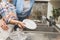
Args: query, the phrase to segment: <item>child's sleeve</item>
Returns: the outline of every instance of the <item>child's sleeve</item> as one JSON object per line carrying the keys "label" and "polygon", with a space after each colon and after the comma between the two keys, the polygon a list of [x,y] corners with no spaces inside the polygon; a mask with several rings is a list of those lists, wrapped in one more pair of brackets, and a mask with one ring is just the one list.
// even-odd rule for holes
{"label": "child's sleeve", "polygon": [[8,11],[5,12],[6,16],[5,15],[4,20],[7,22],[5,23],[9,23],[11,19],[12,20],[17,20],[18,19],[16,14],[16,10],[14,6],[13,5],[9,5],[8,9],[5,9]]}

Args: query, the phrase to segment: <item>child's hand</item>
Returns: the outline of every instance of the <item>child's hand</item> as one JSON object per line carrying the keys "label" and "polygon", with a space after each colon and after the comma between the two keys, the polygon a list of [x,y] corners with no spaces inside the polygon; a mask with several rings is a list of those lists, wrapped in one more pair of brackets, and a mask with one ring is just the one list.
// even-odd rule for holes
{"label": "child's hand", "polygon": [[26,25],[22,22],[19,22],[18,26],[23,29],[25,26],[23,25]]}
{"label": "child's hand", "polygon": [[8,27],[6,23],[2,20],[1,19],[0,27],[4,30],[8,30]]}

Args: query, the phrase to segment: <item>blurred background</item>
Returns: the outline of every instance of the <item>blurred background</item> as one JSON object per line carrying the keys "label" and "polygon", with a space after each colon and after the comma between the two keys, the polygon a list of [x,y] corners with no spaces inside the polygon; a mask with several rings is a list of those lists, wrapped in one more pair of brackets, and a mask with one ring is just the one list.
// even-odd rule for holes
{"label": "blurred background", "polygon": [[[32,33],[35,33],[35,36],[33,37],[33,40],[60,40],[60,0],[35,0],[35,4],[33,5],[33,8],[32,8],[31,15],[30,15],[31,16],[30,19],[31,19],[35,21],[38,27],[37,27],[37,29],[33,30],[26,29],[25,31],[32,32]],[[49,20],[50,16],[53,16],[54,17],[55,22],[56,22],[57,26],[53,26],[51,27],[51,26],[49,26],[49,22],[47,22],[45,19],[44,22],[42,22],[43,20],[42,20],[42,16],[44,16],[47,17]],[[34,38],[34,37],[36,37]],[[43,37],[42,36],[43,36]],[[42,38],[41,37],[42,37]]]}

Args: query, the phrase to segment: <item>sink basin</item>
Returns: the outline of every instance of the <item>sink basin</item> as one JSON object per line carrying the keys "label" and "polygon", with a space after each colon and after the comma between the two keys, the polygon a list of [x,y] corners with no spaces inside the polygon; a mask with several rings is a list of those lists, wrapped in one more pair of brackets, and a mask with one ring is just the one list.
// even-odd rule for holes
{"label": "sink basin", "polygon": [[39,32],[34,32],[33,34],[32,32],[31,39],[32,40],[59,40],[60,38],[60,34],[51,33],[47,33]]}
{"label": "sink basin", "polygon": [[[26,28],[24,30],[25,33],[30,33],[28,38],[25,40],[60,40],[60,34],[57,30],[52,27],[48,27],[48,25],[43,24],[45,25],[41,24],[36,25],[38,26],[35,30],[31,30]],[[7,40],[12,40],[8,38]]]}
{"label": "sink basin", "polygon": [[[34,31],[23,31],[26,33],[30,33],[28,38],[25,40],[60,40],[60,33],[54,32],[56,33],[50,32],[46,32]],[[12,40],[8,38],[7,40]]]}
{"label": "sink basin", "polygon": [[46,24],[39,24],[41,23],[37,24],[37,28],[34,30],[32,30],[25,28],[24,31],[38,31],[49,32],[58,32],[55,28],[51,27],[47,27],[49,26]]}

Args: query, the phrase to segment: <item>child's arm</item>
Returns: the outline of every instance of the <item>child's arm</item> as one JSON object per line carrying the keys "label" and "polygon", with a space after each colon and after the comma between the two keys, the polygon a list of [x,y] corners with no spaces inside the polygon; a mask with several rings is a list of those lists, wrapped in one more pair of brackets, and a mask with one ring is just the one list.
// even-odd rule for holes
{"label": "child's arm", "polygon": [[11,12],[2,19],[4,19],[6,23],[17,25],[21,28],[25,27],[24,26],[24,23],[20,21],[18,21],[16,14],[15,14],[12,12]]}
{"label": "child's arm", "polygon": [[11,19],[10,22],[12,24],[17,25],[21,28],[24,28],[24,23],[20,21],[14,20]]}

